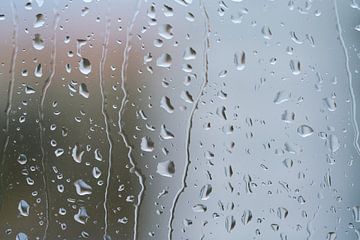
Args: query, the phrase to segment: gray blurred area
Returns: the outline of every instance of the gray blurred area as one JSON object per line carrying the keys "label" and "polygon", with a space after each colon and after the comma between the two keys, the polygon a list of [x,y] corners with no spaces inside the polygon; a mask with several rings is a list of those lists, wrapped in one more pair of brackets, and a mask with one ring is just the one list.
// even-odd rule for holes
{"label": "gray blurred area", "polygon": [[106,239],[156,239],[193,240],[198,239],[345,240],[360,239],[360,149],[359,145],[360,97],[359,67],[360,63],[360,0],[222,0],[167,0],[155,1],[133,0],[122,1],[112,0],[10,0],[0,2],[0,130],[0,239],[32,240],[37,239]]}

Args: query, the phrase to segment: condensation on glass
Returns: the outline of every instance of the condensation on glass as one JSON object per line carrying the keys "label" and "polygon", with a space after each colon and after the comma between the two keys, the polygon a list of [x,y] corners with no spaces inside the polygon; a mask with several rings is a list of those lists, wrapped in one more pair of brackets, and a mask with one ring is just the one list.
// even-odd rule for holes
{"label": "condensation on glass", "polygon": [[128,0],[124,1],[110,0],[10,0],[0,2],[0,127],[0,239],[8,240],[59,239],[175,239],[216,239],[347,240],[360,238],[360,152],[359,141],[360,61],[360,0],[212,0]]}

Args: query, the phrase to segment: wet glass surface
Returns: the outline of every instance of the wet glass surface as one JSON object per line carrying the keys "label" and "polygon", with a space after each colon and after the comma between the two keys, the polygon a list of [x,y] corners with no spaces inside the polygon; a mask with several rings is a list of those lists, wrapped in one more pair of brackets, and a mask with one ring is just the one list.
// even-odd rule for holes
{"label": "wet glass surface", "polygon": [[310,240],[360,239],[360,149],[359,145],[360,97],[359,67],[360,63],[360,0],[258,0],[162,0],[158,1],[132,0],[121,1],[111,0],[11,0],[0,2],[0,24],[2,40],[0,44],[0,150],[0,240],[62,239],[249,239]]}

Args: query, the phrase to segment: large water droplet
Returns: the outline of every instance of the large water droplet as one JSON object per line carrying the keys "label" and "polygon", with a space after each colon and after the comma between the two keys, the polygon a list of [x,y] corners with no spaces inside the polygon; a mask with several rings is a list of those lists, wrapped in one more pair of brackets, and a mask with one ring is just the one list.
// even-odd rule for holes
{"label": "large water droplet", "polygon": [[35,36],[33,40],[33,47],[38,50],[42,50],[44,47],[44,42],[40,34],[35,34]]}
{"label": "large water droplet", "polygon": [[85,224],[89,218],[89,216],[85,207],[80,207],[77,214],[74,215],[74,220],[79,223],[81,224]]}
{"label": "large water droplet", "polygon": [[242,70],[245,68],[245,52],[243,51],[239,52],[236,52],[234,55],[234,63],[236,67],[236,69],[241,71]]}
{"label": "large water droplet", "polygon": [[314,131],[310,126],[306,125],[302,125],[298,127],[297,130],[297,131],[300,136],[306,138],[304,137],[308,137],[311,136],[314,132]]}
{"label": "large water droplet", "polygon": [[33,27],[36,28],[42,27],[45,23],[44,17],[43,14],[40,13],[36,15],[36,19],[34,23]]}
{"label": "large water droplet", "polygon": [[19,214],[23,216],[29,216],[29,212],[30,208],[29,204],[24,200],[21,200],[18,205]]}
{"label": "large water droplet", "polygon": [[159,27],[159,35],[164,38],[166,39],[170,39],[173,38],[173,31],[172,33],[173,29],[172,26],[169,24],[165,24]]}
{"label": "large water droplet", "polygon": [[172,62],[172,59],[170,55],[166,53],[165,53],[161,55],[160,55],[157,60],[156,62],[157,66],[166,68],[171,66]]}
{"label": "large water droplet", "polygon": [[22,165],[23,165],[27,163],[27,156],[24,154],[19,154],[17,161]]}
{"label": "large water droplet", "polygon": [[173,161],[167,160],[166,161],[160,162],[157,165],[157,170],[156,172],[161,175],[167,177],[173,177],[173,176],[175,172],[175,165]]}
{"label": "large water droplet", "polygon": [[142,151],[147,152],[152,152],[154,149],[154,143],[150,137],[143,137],[141,140],[140,147]]}
{"label": "large water droplet", "polygon": [[76,181],[75,180],[74,184],[77,194],[81,196],[92,194],[92,187],[86,183],[86,182],[81,179],[80,179]]}
{"label": "large water droplet", "polygon": [[90,73],[91,71],[91,65],[90,61],[86,58],[81,58],[80,62],[79,63],[79,69],[81,73],[86,75]]}

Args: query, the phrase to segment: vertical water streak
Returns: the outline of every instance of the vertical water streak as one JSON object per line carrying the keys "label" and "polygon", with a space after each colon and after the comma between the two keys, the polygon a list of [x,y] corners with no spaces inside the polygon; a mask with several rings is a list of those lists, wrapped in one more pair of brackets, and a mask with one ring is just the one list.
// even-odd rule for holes
{"label": "vertical water streak", "polygon": [[191,133],[193,125],[193,121],[194,115],[198,108],[200,101],[201,96],[203,96],[205,90],[208,84],[208,51],[210,47],[210,42],[209,37],[210,31],[209,18],[208,13],[203,0],[200,0],[200,8],[202,8],[205,20],[204,21],[205,25],[204,40],[204,50],[203,54],[204,58],[204,79],[201,86],[198,96],[197,96],[190,113],[188,124],[188,127],[186,135],[186,161],[183,174],[182,181],[182,186],[175,195],[173,203],[170,210],[170,216],[168,228],[169,229],[168,236],[168,240],[172,239],[173,229],[172,225],[174,220],[174,217],[176,206],[180,198],[180,195],[184,192],[187,185],[186,181],[188,173],[189,166],[191,162],[190,157]]}
{"label": "vertical water streak", "polygon": [[352,81],[352,76],[349,65],[349,57],[348,53],[342,34],[342,30],[339,18],[338,10],[337,6],[337,2],[338,1],[334,0],[334,5],[335,13],[337,24],[337,28],[340,41],[344,52],[345,58],[345,64],[348,78],[349,82],[349,87],[351,98],[351,104],[352,102],[351,110],[352,124],[355,131],[355,135],[353,140],[353,144],[359,156],[360,156],[360,147],[358,142],[359,138],[359,130],[356,119],[356,102]]}
{"label": "vertical water streak", "polygon": [[59,20],[59,14],[56,8],[54,8],[54,19],[52,40],[52,45],[50,61],[51,71],[49,76],[46,80],[42,89],[40,99],[40,105],[38,110],[39,118],[40,144],[42,154],[41,163],[43,171],[43,175],[42,176],[44,184],[44,188],[46,200],[45,202],[46,206],[46,222],[43,239],[46,239],[48,229],[50,220],[49,198],[49,194],[47,184],[47,172],[46,155],[44,147],[44,135],[43,137],[45,131],[44,126],[44,104],[48,88],[50,87],[53,78],[54,78],[56,66],[56,33]]}
{"label": "vertical water streak", "polygon": [[125,82],[127,78],[126,71],[128,64],[129,53],[131,49],[130,41],[132,37],[131,33],[135,24],[136,19],[140,11],[142,0],[138,0],[136,10],[132,18],[130,26],[127,28],[126,37],[125,47],[123,56],[123,60],[121,70],[121,89],[124,95],[122,99],[121,104],[119,111],[119,118],[118,123],[119,129],[119,133],[121,136],[128,151],[128,159],[131,165],[130,171],[135,173],[139,180],[140,186],[141,184],[141,189],[138,195],[138,200],[136,205],[135,203],[134,229],[134,234],[133,239],[136,240],[137,238],[137,230],[138,214],[138,210],[142,200],[143,193],[145,189],[144,182],[144,178],[135,165],[133,161],[131,156],[132,148],[128,143],[128,141],[123,131],[121,122],[122,120],[122,116],[126,102],[127,96],[127,92],[125,88]]}
{"label": "vertical water streak", "polygon": [[[18,38],[18,21],[19,23],[16,6],[14,2],[14,0],[12,0],[10,4],[11,6],[13,26],[12,41],[12,48],[11,64],[9,72],[11,75],[11,80],[10,78],[7,94],[7,103],[5,111],[6,117],[5,129],[4,133],[6,136],[4,142],[2,146],[2,150],[1,157],[2,155],[0,174],[1,174],[0,178],[1,182],[1,189],[4,189],[3,176],[4,172],[5,155],[6,151],[9,141],[9,132],[10,118],[10,114],[12,107],[12,100],[14,88],[15,78],[15,68],[18,50],[18,46],[17,42]],[[0,197],[1,197],[2,193],[0,191]],[[2,200],[0,199],[0,206]]]}
{"label": "vertical water streak", "polygon": [[104,201],[103,205],[104,209],[104,223],[105,225],[104,230],[104,234],[103,239],[105,240],[107,236],[108,226],[108,213],[107,206],[108,190],[110,182],[112,161],[112,142],[110,138],[108,119],[108,115],[105,108],[106,102],[105,104],[104,83],[103,77],[104,71],[104,67],[108,49],[110,30],[111,23],[110,12],[110,4],[109,0],[107,2],[106,20],[104,41],[102,45],[102,52],[99,69],[100,91],[101,91],[102,103],[101,111],[104,119],[106,135],[108,141],[109,147],[108,156],[109,154],[108,161],[107,178],[106,182],[106,186],[104,196]]}
{"label": "vertical water streak", "polygon": [[314,220],[320,209],[320,206],[318,206],[316,211],[313,216],[312,219],[309,220],[307,224],[306,230],[308,234],[307,238],[306,239],[306,240],[310,240],[312,238],[312,234],[311,229],[312,223]]}

